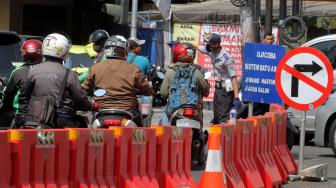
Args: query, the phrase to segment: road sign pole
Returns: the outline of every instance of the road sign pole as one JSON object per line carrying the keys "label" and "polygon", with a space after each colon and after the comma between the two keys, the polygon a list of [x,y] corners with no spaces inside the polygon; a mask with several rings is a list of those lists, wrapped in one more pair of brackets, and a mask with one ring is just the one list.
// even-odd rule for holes
{"label": "road sign pole", "polygon": [[249,102],[248,105],[248,117],[252,117],[253,115],[253,102]]}
{"label": "road sign pole", "polygon": [[304,152],[305,138],[305,134],[306,118],[306,111],[302,111],[301,114],[301,124],[300,137],[300,141],[299,158],[299,175],[301,171],[302,169],[303,171],[303,166]]}

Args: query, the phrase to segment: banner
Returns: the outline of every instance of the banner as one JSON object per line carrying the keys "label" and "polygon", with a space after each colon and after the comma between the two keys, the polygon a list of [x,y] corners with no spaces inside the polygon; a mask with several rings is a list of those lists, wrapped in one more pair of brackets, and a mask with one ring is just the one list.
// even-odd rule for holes
{"label": "banner", "polygon": [[182,23],[184,24],[176,23],[178,24],[174,24],[173,33],[173,40],[175,41],[177,40],[181,42],[188,42],[196,46],[196,48],[199,44],[200,26],[200,24]]}
{"label": "banner", "polygon": [[[238,79],[241,78],[242,72],[242,67],[241,46],[242,40],[240,30],[240,25],[220,24],[203,24],[201,27],[199,47],[205,45],[203,42],[205,38],[210,37],[211,33],[215,32],[219,34],[222,38],[221,45],[227,53],[228,52],[235,63],[236,72]],[[212,72],[214,71],[212,64],[211,59],[208,55],[202,54],[198,52],[197,63],[202,67],[207,69]],[[215,90],[215,81],[213,77],[208,80],[211,86],[209,96],[204,98],[204,101],[213,101]]]}

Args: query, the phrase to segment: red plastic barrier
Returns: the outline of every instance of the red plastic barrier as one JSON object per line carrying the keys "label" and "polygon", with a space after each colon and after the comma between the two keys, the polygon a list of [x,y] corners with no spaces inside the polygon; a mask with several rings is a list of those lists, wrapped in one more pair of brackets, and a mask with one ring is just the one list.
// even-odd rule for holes
{"label": "red plastic barrier", "polygon": [[237,168],[241,176],[246,187],[251,188],[260,188],[264,187],[264,184],[260,174],[253,154],[255,139],[254,133],[255,129],[253,129],[253,120],[245,120],[239,119],[237,121],[237,125],[234,130],[235,134],[235,139],[236,143],[234,152],[236,161],[235,162]]}
{"label": "red plastic barrier", "polygon": [[126,128],[115,127],[111,128],[115,131],[115,164],[116,184],[118,188],[158,188],[159,185],[155,176],[155,162],[156,164],[155,156],[156,150],[155,146],[156,142],[155,137],[155,130],[148,128]]}
{"label": "red plastic barrier", "polygon": [[272,154],[273,143],[272,140],[272,132],[273,134],[272,128],[274,127],[272,124],[272,118],[268,116],[260,116],[256,117],[249,118],[254,120],[255,131],[256,129],[255,136],[256,140],[255,145],[256,161],[260,172],[266,187],[269,188],[276,187],[280,187],[282,183],[282,179],[279,171],[275,161]]}
{"label": "red plastic barrier", "polygon": [[191,175],[191,153],[192,131],[190,128],[185,128],[166,126],[152,126],[156,129],[157,145],[157,149],[156,153],[157,159],[157,163],[156,167],[157,177],[161,188],[182,188],[195,187],[195,183]]}
{"label": "red plastic barrier", "polygon": [[211,127],[216,127],[221,128],[221,142],[223,158],[223,164],[227,181],[227,187],[230,188],[243,188],[245,187],[242,179],[239,174],[238,170],[235,165],[234,160],[235,162],[234,149],[235,144],[234,133],[234,127],[227,124],[223,126],[215,125]]}
{"label": "red plastic barrier", "polygon": [[0,131],[0,146],[1,150],[0,161],[0,187],[3,188],[8,188],[10,187],[11,169],[11,145],[9,141],[8,136],[9,136],[7,131]]}
{"label": "red plastic barrier", "polygon": [[287,120],[286,122],[287,115],[286,111],[282,110],[277,111],[279,112],[268,113],[268,114],[273,116],[274,120],[272,121],[276,122],[277,133],[275,143],[275,147],[273,150],[273,156],[277,156],[277,157],[279,161],[279,165],[281,162],[281,166],[286,170],[287,174],[291,174],[292,175],[297,174],[298,170],[297,164],[296,164],[294,159],[286,143],[286,126]]}
{"label": "red plastic barrier", "polygon": [[114,152],[114,148],[113,131],[109,130],[97,129],[69,129],[70,144],[71,148],[70,159],[70,174],[69,183],[70,187],[79,188],[109,188],[116,187],[113,182],[113,158],[111,154]]}
{"label": "red plastic barrier", "polygon": [[69,151],[68,136],[68,132],[65,130],[10,130],[10,138],[12,145],[12,158],[13,162],[12,169],[12,176],[11,183],[13,187],[28,188],[55,188],[57,187],[68,188]]}

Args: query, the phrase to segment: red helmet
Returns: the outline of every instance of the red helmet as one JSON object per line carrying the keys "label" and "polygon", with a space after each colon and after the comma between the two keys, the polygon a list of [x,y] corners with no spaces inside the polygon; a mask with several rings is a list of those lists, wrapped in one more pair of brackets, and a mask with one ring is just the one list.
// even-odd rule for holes
{"label": "red helmet", "polygon": [[33,39],[29,39],[24,42],[21,47],[21,54],[25,62],[31,62],[40,63],[42,60],[42,44],[39,40]]}
{"label": "red helmet", "polygon": [[172,45],[173,61],[174,63],[179,62],[188,63],[192,63],[195,57],[196,51],[195,47],[192,44],[188,43],[177,43],[173,45]]}

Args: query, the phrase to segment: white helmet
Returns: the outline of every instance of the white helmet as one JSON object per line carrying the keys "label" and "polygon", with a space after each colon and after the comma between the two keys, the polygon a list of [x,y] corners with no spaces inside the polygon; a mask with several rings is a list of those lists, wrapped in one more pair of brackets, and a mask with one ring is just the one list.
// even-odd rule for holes
{"label": "white helmet", "polygon": [[51,33],[53,34],[50,34],[43,40],[42,53],[43,56],[48,56],[61,59],[64,60],[67,58],[69,51],[70,46],[69,41],[66,37],[60,34],[56,33]]}
{"label": "white helmet", "polygon": [[107,58],[127,58],[125,57],[126,55],[127,41],[125,37],[118,35],[111,35],[106,41],[104,47],[104,53]]}

